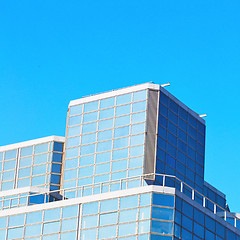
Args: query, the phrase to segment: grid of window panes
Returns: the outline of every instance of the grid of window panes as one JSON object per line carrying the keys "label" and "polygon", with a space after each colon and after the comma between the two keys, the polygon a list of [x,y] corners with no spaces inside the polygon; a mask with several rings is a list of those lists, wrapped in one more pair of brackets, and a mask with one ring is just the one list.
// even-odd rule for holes
{"label": "grid of window panes", "polygon": [[70,107],[68,118],[67,137],[65,163],[64,178],[64,188],[68,188],[96,183],[104,182],[142,175],[143,171],[143,159],[144,151],[145,131],[147,96],[147,91],[145,90],[103,99]]}
{"label": "grid of window panes", "polygon": [[223,221],[217,221],[218,216],[215,216],[214,219],[205,214],[201,211],[180,198],[176,197],[175,211],[175,215],[174,234],[176,239],[197,240],[201,240],[205,239],[210,240],[240,240],[240,235],[238,235],[227,228],[227,224],[224,224]]}
{"label": "grid of window panes", "polygon": [[6,217],[0,217],[0,239],[3,240],[17,239],[46,240],[60,240],[58,239],[64,240],[77,239],[76,237],[78,225],[78,218],[79,210],[78,212],[79,205],[74,205],[70,206],[42,211],[31,212],[23,214],[13,215]]}
{"label": "grid of window panes", "polygon": [[[203,193],[204,177],[204,164],[205,142],[205,126],[199,121],[186,111],[170,98],[165,95],[164,93],[160,92],[159,115],[158,137],[157,144],[157,173],[164,173],[175,176],[200,192]],[[170,183],[174,185],[174,183]]]}
{"label": "grid of window panes", "polygon": [[109,200],[105,200],[83,204],[82,209],[81,234],[80,240],[98,239],[102,239],[141,240],[149,240],[150,227],[151,209],[151,192],[146,194],[135,195],[124,197],[118,198],[114,198]]}
{"label": "grid of window panes", "polygon": [[[204,196],[205,196],[211,200],[219,205],[220,207],[225,208],[226,208],[226,199],[221,196],[206,186],[204,184]],[[212,203],[210,201],[206,201],[206,207],[212,211],[214,211],[214,207]]]}
{"label": "grid of window panes", "polygon": [[63,143],[57,142],[49,142],[21,148],[3,152],[0,153],[0,168],[1,170],[0,175],[2,175],[1,182],[1,191],[30,186],[47,187],[51,190],[55,190],[59,189],[60,183],[61,167],[62,159]]}
{"label": "grid of window panes", "polygon": [[173,232],[174,211],[174,195],[170,195],[164,194],[153,193],[152,204],[152,208],[151,219],[152,217],[151,224],[151,240],[162,240],[160,239],[168,240],[172,240]]}

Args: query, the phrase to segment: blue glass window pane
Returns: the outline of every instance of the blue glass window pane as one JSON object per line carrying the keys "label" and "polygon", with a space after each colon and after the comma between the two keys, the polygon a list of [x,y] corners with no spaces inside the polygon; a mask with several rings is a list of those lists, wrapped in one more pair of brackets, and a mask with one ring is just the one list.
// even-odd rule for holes
{"label": "blue glass window pane", "polygon": [[60,175],[51,174],[53,175],[51,175],[51,179],[50,183],[59,184],[60,182]]}
{"label": "blue glass window pane", "polygon": [[83,230],[81,232],[81,240],[93,239],[97,239],[97,228],[93,229]]}
{"label": "blue glass window pane", "polygon": [[60,231],[60,223],[58,220],[57,222],[53,222],[45,223],[43,225],[43,234],[47,234],[56,233]]}
{"label": "blue glass window pane", "polygon": [[167,118],[168,118],[168,111],[167,107],[163,106],[165,105],[160,104],[159,109],[160,107],[160,114],[161,114]]}
{"label": "blue glass window pane", "polygon": [[128,157],[128,148],[124,148],[126,149],[114,150],[113,153],[112,160],[116,160],[126,158]]}
{"label": "blue glass window pane", "polygon": [[61,229],[62,233],[64,231],[72,231],[77,229],[77,218],[73,218],[73,219],[62,220],[61,223]]}
{"label": "blue glass window pane", "polygon": [[13,169],[16,167],[16,159],[9,161],[5,161],[4,164],[4,168],[3,169],[5,170],[3,171]]}
{"label": "blue glass window pane", "polygon": [[6,228],[7,226],[7,217],[1,217],[0,220],[0,228]]}
{"label": "blue glass window pane", "polygon": [[103,152],[105,153],[100,153],[96,154],[96,163],[101,163],[111,161],[111,152]]}
{"label": "blue glass window pane", "polygon": [[75,159],[67,159],[65,162],[65,170],[78,167],[78,158],[73,158]]}
{"label": "blue glass window pane", "polygon": [[180,128],[186,132],[187,130],[187,123],[183,120],[180,118],[179,119],[179,123],[178,124]]}
{"label": "blue glass window pane", "polygon": [[44,144],[35,145],[34,153],[37,154],[41,153],[48,152],[48,146],[49,144],[48,143],[44,143]]}
{"label": "blue glass window pane", "polygon": [[188,114],[188,122],[195,128],[197,128],[197,121],[192,115]]}
{"label": "blue glass window pane", "polygon": [[101,108],[106,108],[114,106],[115,102],[115,98],[114,97],[110,98],[102,99],[100,102],[100,108],[103,109]]}
{"label": "blue glass window pane", "polygon": [[119,237],[124,236],[132,235],[136,234],[137,230],[137,226],[135,222],[133,223],[123,224],[119,225],[118,234]]}
{"label": "blue glass window pane", "polygon": [[131,134],[134,135],[132,134],[137,134],[145,132],[145,123],[139,123],[141,124],[137,124],[131,125]]}
{"label": "blue glass window pane", "polygon": [[78,115],[76,116],[70,117],[68,122],[68,126],[72,126],[81,124],[82,122],[82,115]]}
{"label": "blue glass window pane", "polygon": [[94,215],[90,216],[82,217],[81,227],[84,228],[86,228],[97,227],[98,223],[98,215]]}
{"label": "blue glass window pane", "polygon": [[21,214],[19,215],[15,215],[9,216],[9,220],[8,227],[11,227],[24,225],[25,214]]}
{"label": "blue glass window pane", "polygon": [[80,152],[81,156],[82,155],[92,154],[95,153],[95,145],[97,144],[90,144],[88,145],[82,146]]}
{"label": "blue glass window pane", "polygon": [[129,135],[129,126],[125,126],[127,127],[116,128],[114,131],[114,136],[115,138],[122,137]]}
{"label": "blue glass window pane", "polygon": [[43,165],[33,166],[33,170],[32,174],[35,175],[43,174],[46,173],[47,170],[46,167],[48,165],[44,164]]}
{"label": "blue glass window pane", "polygon": [[158,205],[163,206],[174,207],[174,196],[172,195],[161,194],[153,193],[153,205]]}
{"label": "blue glass window pane", "polygon": [[97,143],[97,152],[99,152],[108,151],[112,149],[112,140],[110,141],[108,141]]}
{"label": "blue glass window pane", "polygon": [[98,109],[99,102],[97,101],[93,101],[95,102],[89,102],[84,104],[84,112],[88,112],[93,111]]}
{"label": "blue glass window pane", "polygon": [[211,231],[215,231],[215,221],[211,218],[206,215],[205,216],[205,227],[211,230]]}
{"label": "blue glass window pane", "polygon": [[[189,218],[184,215],[182,215],[182,226],[188,230],[192,232],[193,226],[193,221]],[[187,212],[183,212],[186,213],[187,215]]]}
{"label": "blue glass window pane", "polygon": [[16,158],[17,151],[15,148],[14,150],[6,151],[5,154],[4,159],[6,160]]}
{"label": "blue glass window pane", "polygon": [[[66,159],[69,158],[73,158],[79,156],[79,147],[77,147],[73,148],[67,149],[66,154]],[[36,157],[36,155],[34,158],[35,161]]]}
{"label": "blue glass window pane", "polygon": [[138,101],[145,100],[147,97],[147,90],[142,90],[144,91],[133,92],[133,101]]}
{"label": "blue glass window pane", "polygon": [[79,177],[85,177],[93,175],[93,170],[94,170],[93,166],[88,166],[90,167],[85,167],[79,168]]}
{"label": "blue glass window pane", "polygon": [[178,119],[177,115],[172,112],[173,111],[168,111],[168,117],[170,121],[171,121],[176,125],[178,125]]}
{"label": "blue glass window pane", "polygon": [[84,215],[97,214],[98,212],[98,207],[99,203],[97,202],[92,202],[94,203],[89,203],[83,204],[82,213]]}
{"label": "blue glass window pane", "polygon": [[130,93],[128,94],[117,96],[116,100],[116,104],[118,105],[125,104],[131,102],[132,94]]}
{"label": "blue glass window pane", "polygon": [[65,219],[63,218],[68,218],[77,217],[78,215],[78,205],[72,205],[74,206],[64,207],[62,209],[62,218]]}
{"label": "blue glass window pane", "polygon": [[16,228],[8,229],[8,233],[7,235],[9,240],[12,239],[18,239],[23,237],[23,227],[19,227],[21,228]]}
{"label": "blue glass window pane", "polygon": [[171,222],[164,222],[156,221],[152,220],[152,222],[151,231],[155,233],[166,234],[172,235],[173,233],[173,223]]}
{"label": "blue glass window pane", "polygon": [[23,157],[28,156],[33,154],[33,146],[28,146],[30,147],[21,148],[21,152],[20,156]]}
{"label": "blue glass window pane", "polygon": [[109,227],[105,227],[99,228],[98,237],[98,239],[105,239],[112,238],[116,237],[117,231],[117,226],[107,226]]}
{"label": "blue glass window pane", "polygon": [[159,124],[166,128],[167,128],[168,122],[167,117],[166,119],[163,115],[159,114]]}
{"label": "blue glass window pane", "polygon": [[142,144],[144,144],[145,136],[144,134],[140,134],[142,135],[131,136],[130,142],[130,146]]}
{"label": "blue glass window pane", "polygon": [[125,197],[121,198],[120,201],[120,209],[133,208],[138,206],[138,195],[133,195],[135,196]]}
{"label": "blue glass window pane", "polygon": [[26,226],[25,228],[25,237],[29,237],[41,235],[42,224],[37,224],[35,225]]}
{"label": "blue glass window pane", "polygon": [[189,204],[187,202],[183,201],[182,207],[182,211],[188,216],[192,218],[193,216],[193,207]]}
{"label": "blue glass window pane", "polygon": [[[71,232],[61,233],[60,238],[60,240],[65,240],[76,239],[76,231]],[[37,238],[36,240],[38,240]]]}
{"label": "blue glass window pane", "polygon": [[86,155],[88,156],[80,157],[80,166],[85,166],[94,164],[94,155]]}
{"label": "blue glass window pane", "polygon": [[80,135],[81,127],[82,126],[78,126],[74,127],[68,128],[67,132],[67,136],[69,137],[73,136]]}
{"label": "blue glass window pane", "polygon": [[58,208],[54,209],[46,210],[44,213],[44,221],[49,221],[58,220],[60,219],[61,209],[62,208]]}
{"label": "blue glass window pane", "polygon": [[177,126],[176,126],[172,123],[169,121],[168,122],[168,131],[169,131],[175,135],[177,135]]}
{"label": "blue glass window pane", "polygon": [[133,113],[143,111],[147,110],[146,109],[146,101],[141,102],[133,103],[132,107],[132,111]]}
{"label": "blue glass window pane", "polygon": [[[150,232],[150,221],[141,221],[140,223],[139,221],[138,228],[138,233],[141,234]],[[146,238],[146,239],[150,239],[148,238],[150,237]]]}
{"label": "blue glass window pane", "polygon": [[26,222],[26,224],[30,224],[43,222],[42,221],[43,211],[37,211],[39,212],[35,212],[27,213]]}
{"label": "blue glass window pane", "polygon": [[115,149],[127,147],[129,144],[129,137],[123,137],[125,138],[115,139],[114,138],[113,148]]}
{"label": "blue glass window pane", "polygon": [[[215,235],[211,232],[206,229],[205,230],[205,239],[211,240],[215,240]],[[231,239],[235,239],[233,238],[228,238]]]}
{"label": "blue glass window pane", "polygon": [[100,211],[101,213],[106,212],[110,212],[119,210],[118,209],[118,199],[113,199],[109,200],[101,201],[100,206]]}
{"label": "blue glass window pane", "polygon": [[137,217],[138,209],[136,208],[137,209],[133,209],[122,211],[119,212],[119,223],[129,222],[133,221],[137,221]]}
{"label": "blue glass window pane", "polygon": [[101,120],[113,117],[114,115],[114,108],[108,108],[110,109],[101,110],[99,113],[99,119]]}
{"label": "blue glass window pane", "polygon": [[152,207],[152,218],[163,220],[173,221],[173,209],[163,208],[156,207]]}
{"label": "blue glass window pane", "polygon": [[198,235],[199,237],[203,239],[204,237],[204,227],[203,227],[197,223],[195,221],[194,223],[194,234]]}
{"label": "blue glass window pane", "polygon": [[75,105],[77,106],[71,106],[70,109],[69,114],[70,116],[80,114],[82,113],[82,107],[84,106],[80,105]]}
{"label": "blue glass window pane", "polygon": [[127,104],[129,105],[125,105],[117,107],[116,106],[115,112],[115,116],[119,116],[129,114],[131,113],[131,104]]}
{"label": "blue glass window pane", "polygon": [[53,151],[55,151],[62,152],[63,150],[63,143],[57,142],[52,143],[54,144],[53,147]]}
{"label": "blue glass window pane", "polygon": [[143,157],[137,157],[129,159],[129,168],[135,168],[143,166]]}
{"label": "blue glass window pane", "polygon": [[119,171],[127,169],[127,159],[124,160],[118,161],[116,161],[112,162],[112,170],[110,170],[114,172],[115,171]]}
{"label": "blue glass window pane", "polygon": [[93,123],[84,124],[82,127],[82,134],[87,134],[88,133],[95,132],[97,129],[97,123],[95,122]]}
{"label": "blue glass window pane", "polygon": [[149,207],[143,207],[145,208],[140,208],[139,211],[139,215],[138,219],[141,220],[150,219],[151,217],[151,208]]}
{"label": "blue glass window pane", "polygon": [[131,147],[130,150],[129,157],[135,157],[141,155],[145,154],[144,153],[144,145],[140,145],[140,146]]}
{"label": "blue glass window pane", "polygon": [[67,148],[76,146],[80,145],[80,137],[74,137],[72,138],[68,138],[67,141]]}
{"label": "blue glass window pane", "polygon": [[173,100],[169,99],[169,108],[174,112],[177,114],[178,112],[178,106]]}
{"label": "blue glass window pane", "polygon": [[102,174],[110,172],[110,163],[103,163],[105,164],[100,164],[95,166],[95,174]]}
{"label": "blue glass window pane", "polygon": [[114,213],[110,213],[102,214],[100,216],[99,222],[100,224],[98,225],[102,226],[107,225],[117,224],[118,219],[117,216],[118,218],[118,213],[116,212],[112,212]]}
{"label": "blue glass window pane", "polygon": [[183,108],[179,107],[179,116],[186,121],[187,121],[188,114]]}
{"label": "blue glass window pane", "polygon": [[60,153],[53,153],[52,156],[52,161],[55,162],[61,163],[62,161],[62,154]]}
{"label": "blue glass window pane", "polygon": [[197,122],[197,127],[198,131],[204,135],[205,135],[205,126],[201,123],[198,121]]}
{"label": "blue glass window pane", "polygon": [[150,240],[172,240],[172,236],[168,236],[158,235],[151,234],[151,236]]}
{"label": "blue glass window pane", "polygon": [[150,193],[146,193],[148,194],[141,194],[140,197],[140,206],[152,205],[151,204],[151,200],[152,194]]}
{"label": "blue glass window pane", "polygon": [[82,135],[81,139],[81,143],[82,145],[96,142],[96,133],[91,133],[93,134]]}
{"label": "blue glass window pane", "polygon": [[98,138],[97,136],[98,141],[102,141],[110,139],[114,138],[113,137],[113,131],[111,130],[105,130],[107,131],[98,132]]}
{"label": "blue glass window pane", "polygon": [[136,123],[143,122],[146,120],[146,112],[142,112],[138,113],[132,114],[132,124]]}
{"label": "blue glass window pane", "polygon": [[108,129],[113,128],[113,119],[109,119],[107,120],[99,121],[98,125],[98,129],[99,131]]}
{"label": "blue glass window pane", "polygon": [[98,117],[98,112],[90,112],[92,113],[87,113],[83,115],[83,123],[94,122],[92,121],[97,121]]}
{"label": "blue glass window pane", "polygon": [[128,115],[124,116],[115,118],[115,127],[121,127],[119,126],[129,125],[130,123],[130,115]]}

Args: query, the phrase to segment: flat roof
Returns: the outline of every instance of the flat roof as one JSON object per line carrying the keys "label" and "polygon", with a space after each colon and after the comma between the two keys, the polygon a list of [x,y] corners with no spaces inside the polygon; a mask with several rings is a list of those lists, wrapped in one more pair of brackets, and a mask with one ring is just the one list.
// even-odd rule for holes
{"label": "flat roof", "polygon": [[205,120],[198,115],[200,114],[198,114],[188,107],[169,92],[164,88],[160,86],[162,85],[151,83],[143,83],[145,84],[141,84],[123,88],[110,91],[106,92],[83,97],[82,98],[70,101],[69,106],[69,107],[85,103],[99,100],[116,96],[133,92],[138,91],[149,89],[154,90],[161,91],[174,101],[185,110],[198,119],[201,123],[205,125]]}

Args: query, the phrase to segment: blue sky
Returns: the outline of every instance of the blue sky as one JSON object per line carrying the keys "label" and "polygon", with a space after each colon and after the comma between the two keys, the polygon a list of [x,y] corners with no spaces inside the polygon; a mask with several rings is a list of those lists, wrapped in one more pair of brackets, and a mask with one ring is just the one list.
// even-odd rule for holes
{"label": "blue sky", "polygon": [[227,199],[232,211],[240,212],[240,180],[239,176],[240,164],[240,115],[239,111],[240,95],[240,27],[240,4],[239,0],[219,1],[178,1],[160,0],[146,1],[138,0],[106,1],[74,1],[40,1],[15,0],[11,1],[0,1],[0,97],[1,115],[0,130],[1,134],[0,145],[4,145],[51,135],[64,135],[67,109],[69,101],[86,95],[151,81],[161,84],[171,81],[171,86],[166,89],[199,114],[207,113],[206,162],[205,176],[207,181],[227,194]]}

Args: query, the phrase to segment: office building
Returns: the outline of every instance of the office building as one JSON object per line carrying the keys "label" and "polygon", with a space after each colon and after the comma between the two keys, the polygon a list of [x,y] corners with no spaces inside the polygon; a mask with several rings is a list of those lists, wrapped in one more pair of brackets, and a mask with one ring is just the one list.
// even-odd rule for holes
{"label": "office building", "polygon": [[21,143],[0,147],[1,183],[0,200],[0,239],[29,239],[93,240],[97,239],[142,240],[198,240],[202,239],[213,240],[240,240],[240,220],[238,214],[230,212],[226,204],[226,196],[204,180],[205,128],[205,121],[197,114],[159,85],[147,83],[78,99],[70,102],[67,117],[66,138],[53,136]]}

